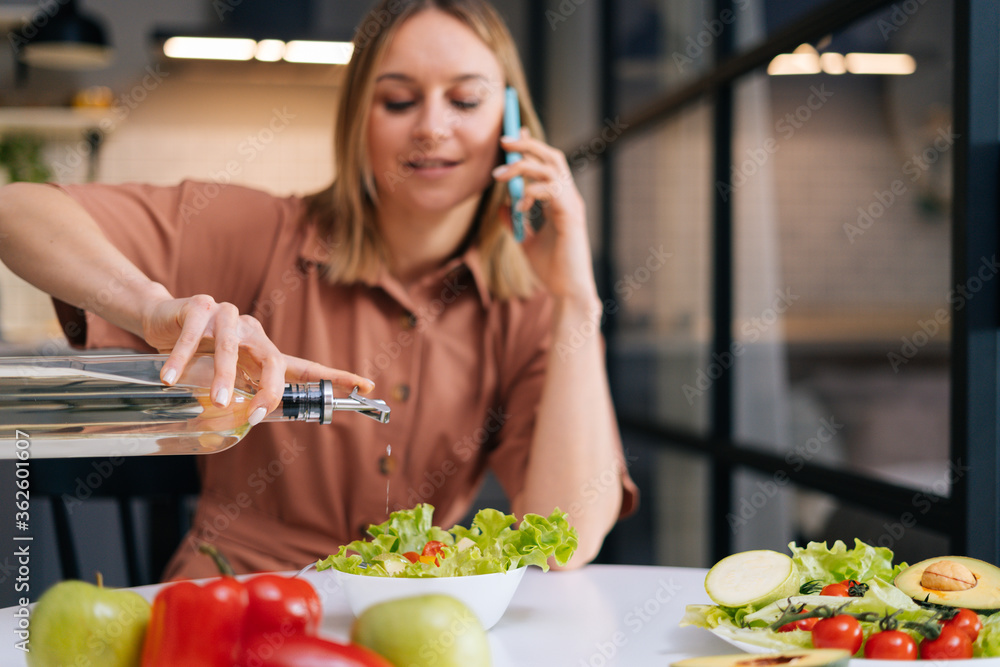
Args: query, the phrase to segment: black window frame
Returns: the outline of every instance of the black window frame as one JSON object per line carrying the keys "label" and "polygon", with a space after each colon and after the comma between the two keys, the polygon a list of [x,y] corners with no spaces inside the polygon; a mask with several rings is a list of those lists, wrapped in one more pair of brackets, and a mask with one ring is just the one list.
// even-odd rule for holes
{"label": "black window frame", "polygon": [[[731,553],[733,536],[725,517],[732,507],[734,475],[743,468],[772,474],[783,469],[794,485],[828,494],[842,503],[895,517],[910,512],[917,525],[947,535],[952,552],[1000,563],[1000,290],[995,281],[985,281],[974,299],[951,301],[950,381],[951,387],[949,456],[954,472],[949,497],[932,497],[926,512],[914,513],[914,489],[861,474],[811,463],[792,470],[782,457],[752,448],[734,438],[733,378],[727,372],[713,383],[709,433],[691,433],[654,420],[621,415],[622,432],[652,439],[667,448],[697,454],[711,464],[710,553],[715,560]],[[952,249],[952,285],[969,285],[985,259],[995,261],[998,242],[1000,167],[1000,48],[995,37],[1000,31],[1000,6],[993,0],[954,0],[954,35],[953,123],[957,137],[953,172]],[[733,91],[741,78],[766,65],[776,55],[790,51],[803,42],[813,42],[871,14],[896,4],[889,0],[833,0],[771,35],[762,43],[740,54],[733,51],[731,24],[715,42],[715,66],[699,78],[672,91],[622,121],[626,131],[600,155],[600,243],[595,259],[600,289],[605,296],[613,294],[615,243],[615,154],[629,139],[671,119],[690,105],[707,99],[712,102],[713,182],[729,183],[733,132]],[[733,224],[731,202],[717,187],[713,193],[711,271],[712,352],[725,355],[733,341]],[[602,118],[616,117],[613,57],[617,13],[612,0],[601,0],[600,19]],[[604,330],[609,350],[615,349],[615,315],[607,314]],[[732,0],[715,0],[715,16],[732,7]]]}

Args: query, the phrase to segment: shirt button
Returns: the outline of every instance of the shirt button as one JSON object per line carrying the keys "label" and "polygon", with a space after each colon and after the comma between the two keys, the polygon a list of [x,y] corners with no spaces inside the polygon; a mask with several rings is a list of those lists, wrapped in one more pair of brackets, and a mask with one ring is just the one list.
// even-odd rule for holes
{"label": "shirt button", "polygon": [[397,401],[403,402],[407,401],[410,395],[410,386],[405,383],[401,383],[392,388],[392,398]]}
{"label": "shirt button", "polygon": [[378,462],[379,472],[384,476],[389,476],[395,468],[396,463],[396,459],[390,456],[380,456]]}
{"label": "shirt button", "polygon": [[416,314],[411,313],[404,313],[401,318],[402,326],[407,329],[411,329],[415,328],[418,322]]}

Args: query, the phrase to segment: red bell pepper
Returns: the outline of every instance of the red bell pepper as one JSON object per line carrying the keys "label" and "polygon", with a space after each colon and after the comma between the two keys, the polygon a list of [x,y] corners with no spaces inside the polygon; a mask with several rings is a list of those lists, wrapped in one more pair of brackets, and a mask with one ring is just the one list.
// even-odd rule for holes
{"label": "red bell pepper", "polygon": [[260,638],[256,644],[245,647],[237,667],[393,667],[392,663],[380,655],[364,647],[353,644],[343,644],[314,636],[297,635],[288,637],[278,637],[276,641]]}
{"label": "red bell pepper", "polygon": [[276,632],[286,636],[302,634],[314,635],[318,632],[322,616],[321,602],[315,588],[305,579],[268,573],[254,576],[243,582],[250,596],[242,636],[244,643],[253,642],[258,636]]}
{"label": "red bell pepper", "polygon": [[144,647],[142,667],[231,667],[245,647],[257,644],[262,638],[273,644],[298,635],[316,635],[322,618],[321,603],[317,592],[307,580],[268,573],[251,577],[243,581],[237,580],[228,561],[211,545],[202,545],[199,549],[213,557],[223,576],[203,586],[187,581],[178,582],[164,587],[154,600],[152,617]]}
{"label": "red bell pepper", "polygon": [[231,577],[224,577],[202,585],[189,581],[182,581],[163,587],[154,600],[142,654],[141,667],[231,667],[238,655],[239,642],[243,629],[249,594],[242,583]]}

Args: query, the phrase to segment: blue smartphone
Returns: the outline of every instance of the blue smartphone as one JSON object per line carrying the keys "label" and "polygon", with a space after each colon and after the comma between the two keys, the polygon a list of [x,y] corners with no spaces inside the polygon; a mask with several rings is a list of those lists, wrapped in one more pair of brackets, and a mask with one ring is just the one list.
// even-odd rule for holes
{"label": "blue smartphone", "polygon": [[[525,233],[523,214],[517,207],[524,194],[524,177],[518,176],[508,181],[508,189],[510,197],[510,203],[514,237],[517,242],[522,242]],[[512,87],[506,87],[503,126],[503,136],[520,138],[521,129],[518,92]],[[506,152],[506,164],[513,164],[522,158],[522,154],[515,152]]]}

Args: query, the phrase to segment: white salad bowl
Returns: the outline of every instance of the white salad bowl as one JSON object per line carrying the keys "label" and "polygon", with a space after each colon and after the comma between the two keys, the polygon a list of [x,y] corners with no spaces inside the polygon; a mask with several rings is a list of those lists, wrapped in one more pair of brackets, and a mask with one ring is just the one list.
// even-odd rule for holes
{"label": "white salad bowl", "polygon": [[500,620],[508,606],[524,574],[526,566],[506,572],[448,577],[428,577],[422,578],[369,576],[346,573],[332,569],[343,589],[353,613],[357,617],[366,609],[378,603],[394,599],[430,594],[445,594],[455,597],[471,609],[476,615],[484,628],[488,630]]}

